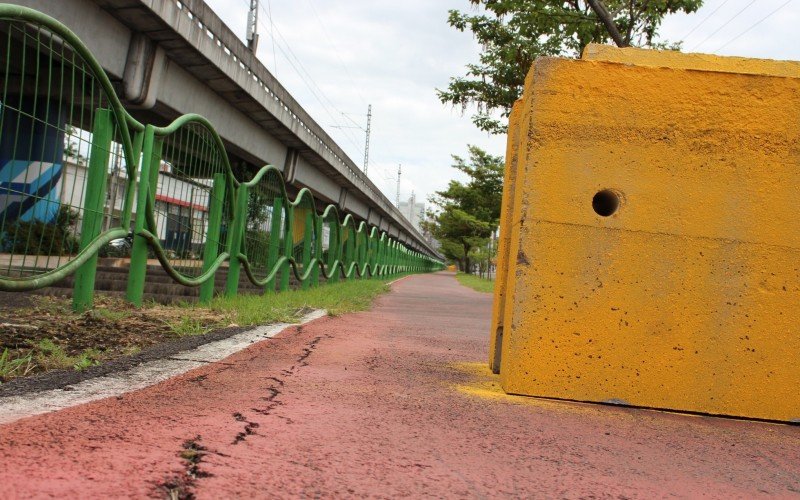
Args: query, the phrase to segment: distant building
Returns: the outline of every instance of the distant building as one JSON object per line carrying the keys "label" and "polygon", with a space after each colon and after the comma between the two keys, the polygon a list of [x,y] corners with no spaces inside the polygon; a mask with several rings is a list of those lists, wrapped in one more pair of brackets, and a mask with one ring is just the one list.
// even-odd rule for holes
{"label": "distant building", "polygon": [[401,201],[399,204],[399,210],[402,214],[418,231],[422,232],[421,224],[425,219],[425,204],[422,202],[417,202],[415,193],[413,191],[408,201]]}
{"label": "distant building", "polygon": [[[155,195],[155,203],[156,235],[165,250],[201,253],[204,240],[208,225],[207,219],[210,201],[209,194],[211,181],[207,179],[194,179],[174,174],[172,166],[166,162],[161,162]],[[77,161],[73,158],[65,157],[63,171],[49,200],[52,205],[59,206],[62,202],[82,212],[84,208],[86,183],[88,168],[85,161]],[[120,225],[124,207],[127,176],[124,166],[112,165],[108,176],[103,230]],[[132,203],[133,220],[135,220],[137,209],[135,196]],[[75,225],[76,233],[80,233],[82,220],[78,219]]]}

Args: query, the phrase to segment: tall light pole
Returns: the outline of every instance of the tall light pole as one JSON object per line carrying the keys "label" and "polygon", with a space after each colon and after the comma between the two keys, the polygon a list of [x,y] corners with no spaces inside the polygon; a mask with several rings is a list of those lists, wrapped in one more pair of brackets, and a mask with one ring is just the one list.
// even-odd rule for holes
{"label": "tall light pole", "polygon": [[258,0],[250,0],[250,7],[248,12],[246,37],[248,49],[254,53],[256,52],[258,43],[259,36],[257,32],[258,16],[259,5]]}
{"label": "tall light pole", "polygon": [[369,150],[372,112],[371,111],[371,103],[368,107],[367,121],[366,132],[365,146],[364,159],[364,165],[363,170],[366,176],[368,173]]}

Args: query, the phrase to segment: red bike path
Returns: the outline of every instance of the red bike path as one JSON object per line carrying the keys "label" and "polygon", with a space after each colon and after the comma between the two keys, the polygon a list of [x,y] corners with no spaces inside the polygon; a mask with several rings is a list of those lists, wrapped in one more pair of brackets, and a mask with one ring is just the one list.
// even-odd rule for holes
{"label": "red bike path", "polygon": [[228,358],[139,391],[0,426],[0,497],[246,497],[269,498],[316,497],[661,497],[665,496],[734,498],[773,497],[797,498],[800,494],[800,427],[510,396],[500,393],[495,378],[484,369],[492,297],[459,285],[451,274],[440,273],[410,277],[397,283],[367,312],[322,319],[284,332]]}

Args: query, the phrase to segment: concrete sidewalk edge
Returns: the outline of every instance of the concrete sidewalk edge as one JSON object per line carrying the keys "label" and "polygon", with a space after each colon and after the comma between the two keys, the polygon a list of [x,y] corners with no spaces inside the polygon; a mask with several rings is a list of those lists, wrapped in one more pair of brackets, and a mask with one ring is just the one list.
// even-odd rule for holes
{"label": "concrete sidewalk edge", "polygon": [[117,396],[153,385],[209,363],[218,362],[258,342],[272,338],[288,328],[304,325],[327,315],[326,310],[315,310],[303,316],[299,323],[282,323],[259,326],[224,339],[207,343],[158,360],[146,362],[131,369],[93,378],[65,388],[0,398],[0,424],[10,423],[23,418],[56,411],[101,399]]}

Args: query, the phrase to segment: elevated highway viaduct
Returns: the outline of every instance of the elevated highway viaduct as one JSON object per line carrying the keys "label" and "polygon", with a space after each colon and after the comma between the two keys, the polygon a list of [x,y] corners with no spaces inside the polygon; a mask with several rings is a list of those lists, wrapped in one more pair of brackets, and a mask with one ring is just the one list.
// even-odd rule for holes
{"label": "elevated highway viaduct", "polygon": [[136,118],[151,123],[166,124],[183,113],[197,113],[208,118],[224,141],[234,168],[253,169],[269,163],[282,169],[287,183],[295,189],[306,187],[312,190],[319,203],[335,203],[341,211],[380,228],[412,249],[434,257],[438,254],[334,141],[310,116],[255,56],[202,0],[71,0],[65,3],[46,0],[16,0],[17,4],[36,9],[61,21],[82,39],[109,75],[126,107]]}

